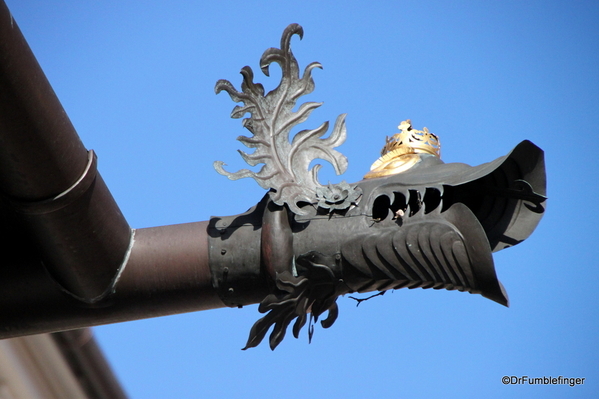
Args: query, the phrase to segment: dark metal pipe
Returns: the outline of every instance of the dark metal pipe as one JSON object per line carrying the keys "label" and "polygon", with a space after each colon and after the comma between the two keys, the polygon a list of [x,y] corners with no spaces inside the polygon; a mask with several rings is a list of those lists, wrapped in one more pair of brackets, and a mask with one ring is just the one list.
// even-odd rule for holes
{"label": "dark metal pipe", "polygon": [[[0,1],[0,254],[0,338],[68,330],[90,326],[222,307],[226,306],[216,292],[209,265],[208,222],[202,222],[134,230],[130,228],[97,170],[97,158],[93,151],[86,150],[17,26],[4,2]],[[261,284],[239,299],[239,304],[256,303],[266,295],[266,284]],[[233,275],[229,282],[237,284]]]}
{"label": "dark metal pipe", "polygon": [[75,183],[85,168],[87,161],[87,152],[39,65],[4,1],[0,3],[0,184],[4,194],[13,198],[28,201],[40,201],[59,194]]}
{"label": "dark metal pipe", "polygon": [[213,286],[210,272],[207,233],[208,221],[140,229],[135,231],[134,246],[128,263],[117,285],[116,291],[108,300],[118,313],[124,312],[129,313],[128,317],[145,318],[187,312],[225,307],[224,303],[220,300]]}
{"label": "dark metal pipe", "polygon": [[0,2],[0,191],[6,203],[22,216],[20,221],[28,227],[48,271],[64,290],[82,301],[96,302],[108,293],[125,259],[130,242],[130,228],[96,169],[96,156],[86,150],[4,2]]}
{"label": "dark metal pipe", "polygon": [[225,307],[212,285],[209,263],[207,233],[208,221],[135,230],[134,244],[129,260],[118,281],[115,292],[107,298],[93,305],[83,303],[64,293],[33,256],[22,254],[15,261],[19,264],[6,264],[0,271],[0,339],[40,333],[75,329],[81,327],[99,325],[195,311]]}

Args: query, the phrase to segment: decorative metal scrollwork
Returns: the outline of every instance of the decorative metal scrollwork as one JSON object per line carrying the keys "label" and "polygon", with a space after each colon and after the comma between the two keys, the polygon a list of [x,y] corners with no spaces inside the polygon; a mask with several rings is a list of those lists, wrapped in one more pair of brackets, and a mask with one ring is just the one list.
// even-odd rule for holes
{"label": "decorative metal scrollwork", "polygon": [[[340,209],[340,203],[345,208],[356,202],[360,193],[355,187],[335,186],[324,188],[316,178],[321,165],[316,165],[309,171],[310,163],[318,157],[331,163],[338,175],[346,170],[348,163],[346,157],[334,149],[346,140],[345,113],[339,116],[330,135],[322,139],[330,124],[326,121],[317,128],[298,132],[290,142],[289,135],[292,128],[307,120],[311,112],[323,103],[306,102],[295,111],[293,110],[299,97],[311,93],[315,87],[311,71],[322,66],[317,62],[313,62],[305,68],[303,76],[299,77],[299,66],[291,50],[290,41],[293,35],[303,36],[303,28],[297,24],[291,24],[284,30],[281,40],[281,49],[269,48],[260,59],[261,71],[269,77],[269,66],[274,62],[279,64],[282,70],[281,83],[265,96],[263,84],[253,82],[254,76],[252,69],[247,66],[241,69],[243,80],[241,93],[227,80],[219,80],[214,88],[216,92],[226,91],[235,102],[242,102],[243,106],[236,106],[231,113],[231,118],[241,118],[249,112],[250,117],[243,120],[243,126],[252,133],[253,137],[241,136],[237,139],[250,148],[255,148],[254,152],[250,154],[240,150],[241,157],[250,165],[264,164],[258,173],[245,168],[232,174],[223,169],[224,163],[220,161],[213,163],[217,172],[233,180],[248,177],[253,177],[262,188],[271,189],[271,199],[278,205],[286,204],[295,214],[306,214],[297,203],[317,204],[322,208],[331,210]],[[336,192],[337,199],[323,198],[323,193],[328,189]]]}

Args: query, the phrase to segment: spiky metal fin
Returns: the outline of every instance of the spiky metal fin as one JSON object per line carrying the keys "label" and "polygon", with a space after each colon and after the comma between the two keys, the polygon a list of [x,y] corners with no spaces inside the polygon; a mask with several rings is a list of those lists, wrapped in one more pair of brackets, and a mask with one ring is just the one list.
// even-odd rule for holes
{"label": "spiky metal fin", "polygon": [[[239,136],[238,140],[248,147],[256,150],[250,154],[240,151],[242,158],[250,165],[264,164],[257,173],[245,168],[232,174],[223,168],[225,164],[219,160],[214,163],[215,170],[233,180],[248,177],[253,177],[262,188],[271,189],[271,199],[278,205],[286,204],[296,214],[306,214],[297,203],[315,204],[327,208],[328,202],[319,203],[317,192],[323,186],[318,182],[317,175],[320,165],[315,165],[310,169],[311,162],[318,158],[330,162],[338,175],[347,169],[347,158],[334,149],[345,141],[346,136],[345,121],[345,113],[339,116],[329,136],[322,139],[328,129],[328,121],[315,129],[301,130],[289,141],[291,129],[307,120],[311,112],[323,103],[309,102],[302,104],[294,111],[297,99],[303,95],[311,93],[315,87],[311,72],[315,68],[320,68],[322,64],[315,62],[309,64],[300,78],[298,62],[291,51],[290,40],[293,35],[303,36],[303,28],[297,24],[291,24],[284,30],[281,40],[281,48],[271,48],[265,51],[260,60],[260,68],[265,75],[269,77],[269,66],[274,62],[280,65],[282,72],[281,83],[265,96],[263,85],[253,82],[254,76],[252,69],[246,65],[241,71],[243,78],[240,93],[228,80],[218,80],[215,89],[216,93],[223,91],[227,92],[233,101],[244,103],[232,109],[231,118],[241,118],[249,112],[250,117],[243,120],[243,125],[252,133],[253,137]],[[360,190],[354,187],[347,193],[353,197],[348,201],[343,202],[347,208],[360,197],[354,194]],[[332,209],[339,209],[337,202]]]}

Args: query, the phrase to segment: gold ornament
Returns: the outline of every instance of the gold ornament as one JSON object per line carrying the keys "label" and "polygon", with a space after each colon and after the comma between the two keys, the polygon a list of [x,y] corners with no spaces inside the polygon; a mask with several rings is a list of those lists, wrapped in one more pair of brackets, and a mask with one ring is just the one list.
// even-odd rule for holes
{"label": "gold ornament", "polygon": [[437,136],[424,127],[422,131],[418,130],[412,128],[410,119],[402,121],[398,127],[401,132],[394,135],[390,138],[386,136],[386,143],[381,152],[381,157],[371,165],[371,170],[364,177],[365,179],[382,177],[405,172],[421,161],[421,154],[428,154],[436,156],[440,158],[440,142]]}

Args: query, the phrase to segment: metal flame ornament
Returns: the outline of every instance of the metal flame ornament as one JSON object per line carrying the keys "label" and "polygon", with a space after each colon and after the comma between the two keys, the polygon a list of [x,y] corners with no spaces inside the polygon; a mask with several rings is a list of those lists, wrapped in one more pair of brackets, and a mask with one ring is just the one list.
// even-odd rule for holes
{"label": "metal flame ornament", "polygon": [[[311,112],[323,104],[309,101],[301,105],[297,111],[293,111],[298,98],[312,92],[315,87],[311,72],[315,68],[321,68],[321,64],[317,62],[310,63],[300,78],[298,63],[291,50],[290,41],[293,34],[303,38],[303,28],[297,24],[291,24],[284,30],[281,40],[281,49],[271,48],[265,51],[260,60],[261,71],[269,77],[269,66],[274,62],[279,64],[282,70],[281,83],[265,96],[263,84],[253,82],[254,77],[252,69],[247,66],[241,69],[243,80],[240,93],[228,80],[219,80],[215,87],[216,94],[226,91],[234,102],[242,102],[243,106],[236,106],[231,113],[231,118],[241,118],[249,112],[250,117],[242,120],[243,126],[252,133],[253,137],[241,136],[237,139],[250,148],[255,148],[254,152],[250,154],[240,150],[241,157],[251,166],[264,164],[258,172],[244,169],[231,173],[223,169],[224,163],[220,161],[213,162],[216,171],[232,180],[248,177],[253,177],[262,188],[271,189],[270,196],[273,202],[278,205],[286,204],[296,214],[307,214],[298,203],[311,204],[330,211],[344,209],[357,202],[361,192],[355,186],[349,187],[346,183],[341,186],[332,185],[325,187],[318,182],[317,174],[322,165],[316,165],[309,171],[310,163],[315,159],[319,158],[330,162],[338,175],[346,171],[348,162],[346,157],[334,149],[346,140],[345,114],[338,116],[332,131],[328,137],[322,138],[329,128],[329,123],[325,122],[315,129],[309,129],[298,132],[290,143],[289,135],[292,128],[307,120]],[[327,190],[334,191],[338,197],[333,201],[323,197]]]}

